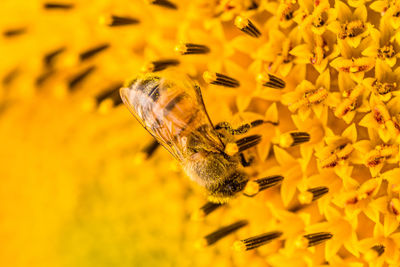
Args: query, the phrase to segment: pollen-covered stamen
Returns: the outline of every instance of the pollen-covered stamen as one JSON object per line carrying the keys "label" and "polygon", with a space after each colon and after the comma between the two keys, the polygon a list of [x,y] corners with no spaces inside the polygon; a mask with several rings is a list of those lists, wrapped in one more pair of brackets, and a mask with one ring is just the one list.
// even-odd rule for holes
{"label": "pollen-covered stamen", "polygon": [[59,48],[50,52],[44,56],[43,60],[46,67],[52,67],[54,63],[54,62],[58,55],[59,55],[67,49],[64,47],[60,47],[62,48]]}
{"label": "pollen-covered stamen", "polygon": [[310,134],[306,132],[288,132],[290,133],[285,133],[279,136],[279,144],[281,147],[285,147],[285,148],[302,144],[303,143],[310,141]]}
{"label": "pollen-covered stamen", "polygon": [[353,38],[351,37],[355,37],[361,34],[366,30],[366,26],[364,22],[360,20],[356,20],[358,21],[353,21],[341,25],[341,30],[338,35],[339,40],[340,39],[344,39],[348,37]]}
{"label": "pollen-covered stamen", "polygon": [[237,251],[246,251],[254,249],[266,244],[278,238],[282,235],[282,232],[277,231],[273,231],[256,236],[248,238],[243,240],[237,241],[233,244],[234,249]]}
{"label": "pollen-covered stamen", "polygon": [[102,93],[96,96],[95,101],[96,99],[96,104],[99,105],[104,101],[108,99],[112,100],[112,104],[114,107],[119,105],[123,103],[122,102],[119,92],[119,88],[121,88],[123,84],[121,83],[117,83],[110,86],[104,90],[103,91]]}
{"label": "pollen-covered stamen", "polygon": [[319,232],[317,233],[309,234],[305,235],[297,242],[297,246],[303,248],[315,246],[324,242],[327,240],[331,239],[333,236],[331,233],[327,232]]}
{"label": "pollen-covered stamen", "polygon": [[215,243],[221,239],[247,225],[249,221],[243,220],[237,222],[227,226],[221,228],[216,231],[211,233],[203,238],[199,243],[200,246],[207,246],[211,245]]}
{"label": "pollen-covered stamen", "polygon": [[44,72],[37,77],[35,81],[35,85],[38,87],[42,86],[55,72],[55,71],[51,69],[49,70],[48,70]]}
{"label": "pollen-covered stamen", "polygon": [[239,153],[244,151],[257,145],[261,142],[261,135],[252,135],[240,139],[236,141],[236,143],[238,147],[238,151]]}
{"label": "pollen-covered stamen", "polygon": [[280,21],[287,21],[292,19],[293,18],[293,14],[295,10],[296,6],[295,5],[296,1],[285,1],[287,2],[282,2],[279,7],[277,13],[277,15],[280,19]]}
{"label": "pollen-covered stamen", "polygon": [[295,102],[289,105],[288,107],[290,111],[294,112],[300,108],[305,106],[309,106],[314,104],[318,104],[325,100],[328,95],[328,92],[326,88],[322,87],[319,88],[314,90],[311,90],[304,92],[304,96]]}
{"label": "pollen-covered stamen", "polygon": [[179,65],[180,62],[178,60],[172,59],[167,59],[165,60],[160,60],[151,62],[142,67],[142,71],[145,72],[156,72],[161,71],[169,67]]}
{"label": "pollen-covered stamen", "polygon": [[100,45],[95,47],[87,50],[83,52],[79,55],[80,60],[83,61],[87,60],[91,58],[97,54],[105,50],[111,46],[108,44],[102,44]]}
{"label": "pollen-covered stamen", "polygon": [[389,43],[380,48],[378,48],[378,55],[377,53],[378,58],[383,59],[387,58],[391,58],[396,55],[396,51],[395,51],[392,43]]}
{"label": "pollen-covered stamen", "polygon": [[20,35],[25,33],[28,30],[25,28],[13,28],[15,29],[10,29],[6,30],[3,32],[3,36],[8,38]]}
{"label": "pollen-covered stamen", "polygon": [[180,44],[175,47],[175,51],[181,54],[181,55],[200,54],[205,54],[210,52],[210,50],[207,46],[199,44],[187,43],[182,43],[184,44]]}
{"label": "pollen-covered stamen", "polygon": [[327,12],[321,12],[321,13],[314,17],[313,22],[312,20],[312,25],[317,28],[322,27],[326,22],[328,18],[328,16]]}
{"label": "pollen-covered stamen", "polygon": [[78,85],[82,83],[82,81],[90,75],[96,68],[95,66],[90,66],[84,70],[81,72],[80,72],[71,78],[68,82],[68,86],[71,91],[77,88]]}
{"label": "pollen-covered stamen", "polygon": [[378,94],[383,95],[384,95],[397,89],[397,84],[396,82],[390,83],[385,82],[385,83],[380,82],[377,80],[375,80],[372,84],[372,86]]}
{"label": "pollen-covered stamen", "polygon": [[382,127],[386,127],[386,128],[393,136],[397,136],[400,132],[400,127],[398,123],[395,119],[395,117],[393,120],[387,108],[383,104],[379,104],[374,107],[372,111],[374,118],[379,125],[380,123]]}
{"label": "pollen-covered stamen", "polygon": [[210,84],[228,87],[235,88],[239,87],[240,85],[239,81],[238,81],[235,79],[230,77],[223,74],[218,73],[214,72],[206,71],[203,73],[203,77],[206,82]]}
{"label": "pollen-covered stamen", "polygon": [[224,205],[225,204],[219,203],[207,202],[207,203],[203,205],[200,209],[194,212],[191,217],[192,220],[199,221],[203,219],[208,215],[220,207]]}
{"label": "pollen-covered stamen", "polygon": [[125,17],[114,15],[109,16],[111,17],[105,17],[105,16],[100,18],[100,23],[107,26],[112,27],[125,26],[137,24],[140,22],[138,19],[130,17]]}
{"label": "pollen-covered stamen", "polygon": [[15,79],[20,73],[20,69],[16,68],[14,68],[5,75],[2,79],[2,85],[6,86],[12,83]]}
{"label": "pollen-covered stamen", "polygon": [[49,3],[44,3],[44,8],[47,9],[62,9],[64,10],[71,9],[75,6],[71,3],[67,3],[51,2],[47,2]]}
{"label": "pollen-covered stamen", "polygon": [[362,95],[365,89],[365,87],[361,85],[359,85],[354,88],[354,89],[347,91],[343,93],[344,97],[346,97],[338,106],[335,110],[334,115],[340,118],[344,116],[349,112],[355,110],[357,107],[357,102],[358,98]]}
{"label": "pollen-covered stamen", "polygon": [[248,19],[241,16],[237,16],[234,23],[241,31],[253,37],[257,38],[261,36],[261,33],[253,23]]}
{"label": "pollen-covered stamen", "polygon": [[285,88],[286,85],[284,81],[276,76],[275,75],[267,74],[260,73],[257,77],[257,79],[263,86],[268,87],[275,89],[281,89]]}
{"label": "pollen-covered stamen", "polygon": [[395,156],[399,154],[399,149],[398,145],[396,145],[384,144],[386,145],[376,146],[374,150],[370,151],[366,156],[366,165],[369,167],[374,167],[380,164],[385,160]]}
{"label": "pollen-covered stamen", "polygon": [[177,9],[177,5],[167,0],[147,0],[151,3],[150,4],[158,5],[166,8],[173,9]]}
{"label": "pollen-covered stamen", "polygon": [[276,185],[280,183],[284,178],[283,176],[278,175],[276,176],[272,176],[254,180],[247,183],[245,188],[243,192],[244,195],[250,197],[254,196],[260,192],[271,187]]}
{"label": "pollen-covered stamen", "polygon": [[339,161],[343,161],[347,159],[350,155],[354,149],[354,148],[351,143],[348,143],[337,146],[332,152],[331,150],[331,155],[325,158],[320,160],[320,164],[322,168],[331,168],[337,166],[339,163]]}
{"label": "pollen-covered stamen", "polygon": [[395,215],[398,220],[400,220],[400,200],[398,198],[395,198],[391,199],[391,200],[389,204],[389,209],[391,212],[391,213]]}
{"label": "pollen-covered stamen", "polygon": [[328,187],[320,186],[322,187],[317,187],[308,189],[307,191],[303,192],[299,195],[299,200],[301,203],[302,204],[309,204],[312,202],[317,200],[329,192],[329,188]]}
{"label": "pollen-covered stamen", "polygon": [[385,252],[385,246],[381,244],[377,245],[375,245],[368,250],[364,255],[364,259],[369,262],[376,260],[379,257]]}

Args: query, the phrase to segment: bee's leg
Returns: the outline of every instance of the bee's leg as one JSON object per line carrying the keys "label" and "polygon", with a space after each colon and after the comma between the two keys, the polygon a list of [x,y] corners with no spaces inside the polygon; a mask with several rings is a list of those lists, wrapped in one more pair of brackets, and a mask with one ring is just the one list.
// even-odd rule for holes
{"label": "bee's leg", "polygon": [[247,133],[251,128],[256,127],[263,124],[270,123],[268,124],[278,125],[278,122],[267,121],[263,120],[254,120],[254,121],[242,125],[235,129],[234,130],[228,122],[222,122],[218,123],[215,127],[216,130],[224,129],[233,135],[239,135]]}
{"label": "bee's leg", "polygon": [[250,157],[248,158],[250,159],[246,160],[244,153],[241,153],[239,154],[241,163],[243,167],[247,167],[251,166],[251,165],[254,161],[254,157]]}

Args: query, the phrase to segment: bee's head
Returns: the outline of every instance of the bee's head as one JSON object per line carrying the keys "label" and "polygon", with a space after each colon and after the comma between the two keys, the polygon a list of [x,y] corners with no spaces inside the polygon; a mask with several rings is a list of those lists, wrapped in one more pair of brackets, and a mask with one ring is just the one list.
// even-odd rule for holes
{"label": "bee's head", "polygon": [[248,178],[246,174],[239,172],[235,172],[221,183],[209,189],[210,194],[209,199],[212,202],[220,203],[224,203],[228,201],[232,198],[238,193],[244,189],[248,181]]}

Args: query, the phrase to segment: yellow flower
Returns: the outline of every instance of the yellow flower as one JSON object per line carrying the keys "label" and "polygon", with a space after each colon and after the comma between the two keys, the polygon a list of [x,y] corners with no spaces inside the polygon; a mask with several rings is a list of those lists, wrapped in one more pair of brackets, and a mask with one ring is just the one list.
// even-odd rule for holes
{"label": "yellow flower", "polygon": [[389,65],[386,64],[379,60],[375,64],[375,77],[365,78],[362,83],[376,96],[382,101],[386,102],[392,99],[393,95],[398,95],[398,91],[399,77],[400,69],[398,68],[392,70]]}
{"label": "yellow flower", "polygon": [[382,19],[379,30],[375,29],[371,29],[371,33],[372,43],[369,47],[362,52],[363,55],[376,58],[378,61],[382,60],[386,62],[392,68],[396,63],[397,57],[399,57],[398,53],[400,52],[400,47],[396,38],[396,32],[388,22],[386,19]]}
{"label": "yellow flower", "polygon": [[350,9],[345,3],[340,1],[336,1],[335,5],[335,9],[337,16],[337,20],[332,22],[328,27],[328,29],[337,34],[339,39],[344,41],[354,48],[358,47],[358,46],[363,38],[369,35],[369,31],[372,26],[367,20],[367,8],[363,5],[358,6],[352,13]]}
{"label": "yellow flower", "polygon": [[[35,1],[2,0],[0,6],[0,88],[0,135],[1,141],[0,236],[5,238],[0,251],[1,266],[350,266],[399,266],[400,252],[400,99],[399,86],[400,2],[390,0],[314,0],[195,0]],[[176,144],[192,156],[206,155],[208,161],[217,153],[225,160],[236,161],[242,182],[235,176],[220,188],[238,191],[226,204],[208,196],[209,192],[186,177],[181,166],[191,169],[186,160],[177,161],[135,121],[124,106],[118,91],[126,79],[128,86],[142,81],[135,105],[149,107],[144,113],[156,119],[146,130],[166,130],[171,124],[183,131],[164,139],[166,147]],[[184,83],[173,76],[171,83],[159,84],[157,78],[168,73],[185,73],[193,83]],[[215,183],[213,166],[226,164],[212,161],[206,175],[203,167],[195,167],[195,171]],[[209,120],[197,121],[197,115],[186,121],[182,117],[203,111],[203,101]],[[183,98],[168,96],[174,83],[183,86]],[[202,146],[208,144],[209,136],[224,142],[210,152]],[[137,75],[142,73],[158,86],[148,88],[149,80],[136,80]],[[187,97],[198,102],[186,106]]]}

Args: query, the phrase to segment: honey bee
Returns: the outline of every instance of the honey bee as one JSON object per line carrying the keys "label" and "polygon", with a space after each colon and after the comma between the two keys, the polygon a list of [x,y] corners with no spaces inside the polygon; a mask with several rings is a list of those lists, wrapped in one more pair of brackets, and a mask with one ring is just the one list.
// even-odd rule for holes
{"label": "honey bee", "polygon": [[[243,138],[238,141],[238,152],[232,155],[224,152],[227,142],[231,142],[235,131],[242,133],[247,132],[250,127],[257,126],[265,121],[258,120],[234,130],[226,123],[214,126],[211,121],[204,104],[200,87],[186,76],[169,71],[161,74],[148,73],[140,75],[125,85],[120,91],[121,98],[130,111],[145,129],[166,149],[179,161],[188,176],[208,191],[210,201],[221,203],[228,200],[244,189],[249,179],[248,175],[243,170],[241,164],[241,151],[258,144],[262,138],[257,135]],[[226,134],[220,134],[222,129]]]}

